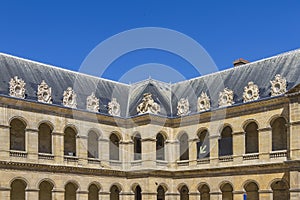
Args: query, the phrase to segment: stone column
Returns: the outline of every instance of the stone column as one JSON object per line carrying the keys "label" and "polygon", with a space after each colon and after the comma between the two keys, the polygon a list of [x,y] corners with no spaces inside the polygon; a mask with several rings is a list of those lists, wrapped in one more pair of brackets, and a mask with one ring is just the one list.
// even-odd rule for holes
{"label": "stone column", "polygon": [[194,139],[190,139],[189,142],[189,166],[196,166],[197,164],[197,144],[198,138],[192,138]]}
{"label": "stone column", "polygon": [[210,195],[210,200],[222,200],[222,193],[220,192],[211,192]]}
{"label": "stone column", "polygon": [[240,200],[238,199],[243,200],[244,198],[244,193],[246,192],[242,191],[233,191],[233,199],[235,199]]}
{"label": "stone column", "polygon": [[243,159],[243,154],[245,154],[245,132],[234,132],[233,135],[233,143],[232,141],[233,148],[234,164],[237,164],[242,163]]}
{"label": "stone column", "polygon": [[109,166],[109,140],[107,139],[100,139],[99,142],[99,159],[101,160],[101,164],[104,166]]}
{"label": "stone column", "polygon": [[121,192],[120,195],[120,200],[134,200],[134,193],[132,192]]}
{"label": "stone column", "polygon": [[259,144],[260,160],[262,160],[266,162],[270,160],[269,155],[272,149],[272,131],[271,127],[269,127],[265,128],[259,129],[258,136],[259,134]]}
{"label": "stone column", "polygon": [[77,191],[77,200],[88,200],[88,191]]}
{"label": "stone column", "polygon": [[0,144],[0,158],[1,160],[5,160],[9,159],[10,140],[10,131],[9,126],[1,125],[0,128],[0,139],[1,137]]}
{"label": "stone column", "polygon": [[157,198],[157,193],[146,192],[142,192],[142,199],[149,200],[156,200]]}
{"label": "stone column", "polygon": [[0,199],[3,200],[10,200],[10,188],[0,187]]}
{"label": "stone column", "polygon": [[142,139],[142,159],[143,163],[142,164],[144,168],[152,168],[156,167],[156,139],[150,138],[146,138]]}
{"label": "stone column", "polygon": [[165,195],[165,199],[168,200],[180,200],[180,194],[179,193],[171,192],[167,192]]}
{"label": "stone column", "polygon": [[53,143],[53,153],[55,157],[54,159],[56,164],[62,164],[64,161],[64,133],[54,132],[52,133]]}
{"label": "stone column", "polygon": [[79,160],[78,159],[78,164],[82,166],[86,166],[88,162],[87,160],[88,158],[88,137],[86,136],[77,136],[76,141],[76,147],[77,145],[76,150],[77,148],[76,153],[77,151],[76,156],[77,156]]}
{"label": "stone column", "polygon": [[108,200],[110,197],[110,192],[100,192],[99,195],[99,200]]}
{"label": "stone column", "polygon": [[272,200],[273,199],[273,195],[272,190],[260,190],[259,193],[259,199],[262,200]]}
{"label": "stone column", "polygon": [[55,200],[63,200],[64,198],[64,189],[54,189],[52,192],[52,199]]}
{"label": "stone column", "polygon": [[33,199],[31,200],[35,199],[38,200],[39,198],[38,199],[39,195],[39,190],[37,189],[26,189],[25,193],[26,191],[25,197],[26,195],[26,200],[30,200]]}
{"label": "stone column", "polygon": [[198,191],[194,192],[190,192],[189,195],[189,200],[200,200],[200,192]]}
{"label": "stone column", "polygon": [[[134,158],[133,147],[133,142],[131,141],[123,141],[122,144],[123,160],[123,169],[127,170],[131,169],[131,163],[134,159],[133,156]],[[143,149],[142,150],[143,152]]]}
{"label": "stone column", "polygon": [[218,145],[219,135],[211,135],[209,136],[210,144],[210,161],[211,165],[215,165],[219,162],[218,158],[219,156],[218,157],[219,152]]}
{"label": "stone column", "polygon": [[300,198],[300,189],[299,191],[300,185],[300,175],[298,171],[291,171],[290,174],[290,184],[289,182],[290,188],[290,200],[299,200]]}
{"label": "stone column", "polygon": [[170,165],[171,168],[173,168],[177,167],[177,165],[176,161],[179,160],[179,142],[176,140],[166,140],[165,144],[166,160]]}
{"label": "stone column", "polygon": [[36,162],[38,159],[38,130],[34,129],[26,129],[25,135],[26,143],[25,148],[28,154],[28,160],[32,162]]}

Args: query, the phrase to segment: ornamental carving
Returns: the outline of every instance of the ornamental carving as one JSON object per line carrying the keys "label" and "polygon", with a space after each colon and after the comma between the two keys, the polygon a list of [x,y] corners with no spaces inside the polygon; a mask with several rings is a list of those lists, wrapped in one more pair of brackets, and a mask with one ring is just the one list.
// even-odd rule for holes
{"label": "ornamental carving", "polygon": [[253,83],[254,82],[249,82],[247,86],[245,87],[244,88],[243,98],[243,102],[248,102],[253,101],[259,99],[259,90],[258,86]]}
{"label": "ornamental carving", "polygon": [[99,100],[95,95],[93,91],[91,95],[87,97],[86,109],[90,111],[97,112],[99,111]]}
{"label": "ornamental carving", "polygon": [[63,96],[63,105],[67,107],[74,108],[76,108],[77,107],[76,94],[71,87],[68,87],[67,90],[64,91]]}
{"label": "ornamental carving", "polygon": [[210,99],[206,93],[202,92],[200,96],[198,98],[197,110],[198,112],[205,111],[210,109]]}
{"label": "ornamental carving", "polygon": [[152,94],[148,93],[145,93],[143,96],[142,103],[141,103],[137,106],[137,110],[138,114],[148,113],[152,113],[156,114],[160,112],[160,106],[155,102],[154,101],[152,97]]}
{"label": "ornamental carving", "polygon": [[177,110],[177,115],[180,116],[186,115],[190,113],[189,106],[189,102],[187,98],[182,98],[178,101]]}
{"label": "ornamental carving", "polygon": [[117,101],[116,98],[112,98],[112,101],[108,103],[108,113],[113,116],[120,116],[120,105]]}
{"label": "ornamental carving", "polygon": [[10,92],[10,96],[11,96],[24,99],[25,97],[25,87],[26,83],[21,79],[19,79],[16,75],[13,79],[12,77],[9,83],[10,87],[9,88]]}
{"label": "ornamental carving", "polygon": [[286,79],[282,77],[280,77],[282,76],[278,74],[276,75],[274,80],[270,81],[271,83],[271,96],[275,96],[283,94],[286,92],[287,82],[286,84]]}
{"label": "ornamental carving", "polygon": [[38,84],[38,92],[37,90],[38,101],[41,102],[45,103],[52,104],[52,91],[51,87],[48,86],[44,80],[43,80],[39,86]]}
{"label": "ornamental carving", "polygon": [[219,107],[223,107],[232,105],[234,104],[233,97],[233,91],[227,88],[226,88],[221,92],[219,94]]}

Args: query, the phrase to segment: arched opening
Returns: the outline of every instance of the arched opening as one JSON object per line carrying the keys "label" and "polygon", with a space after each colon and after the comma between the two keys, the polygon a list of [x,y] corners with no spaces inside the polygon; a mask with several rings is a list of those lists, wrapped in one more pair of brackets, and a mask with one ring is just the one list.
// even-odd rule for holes
{"label": "arched opening", "polygon": [[258,127],[256,123],[254,122],[252,122],[248,124],[245,129],[245,140],[246,146],[245,148],[246,154],[249,153],[258,153],[259,151],[259,144],[258,131]]}
{"label": "arched opening", "polygon": [[259,200],[259,195],[258,191],[259,189],[256,183],[252,182],[251,182],[247,184],[244,189],[245,189],[247,197],[247,200]]}
{"label": "arched opening", "polygon": [[180,200],[189,200],[189,190],[187,186],[185,185],[181,187],[180,192]]}
{"label": "arched opening", "polygon": [[65,200],[74,200],[78,199],[75,197],[77,196],[76,193],[78,189],[78,186],[72,183],[68,183],[65,187]]}
{"label": "arched opening", "polygon": [[98,141],[99,139],[98,135],[94,131],[90,131],[88,134],[88,158],[99,158],[99,145]]}
{"label": "arched opening", "polygon": [[272,151],[282,150],[286,150],[287,148],[287,133],[286,120],[282,117],[280,117],[273,121],[272,125],[271,123],[272,131]]}
{"label": "arched opening", "polygon": [[22,121],[18,119],[13,119],[10,123],[10,150],[25,151],[25,132],[26,124]]}
{"label": "arched opening", "polygon": [[138,200],[142,200],[142,191],[140,186],[138,184],[135,188],[134,193],[135,198],[133,199]]}
{"label": "arched opening", "polygon": [[180,160],[189,160],[189,150],[188,137],[189,136],[185,133],[181,135],[179,139],[180,151]]}
{"label": "arched opening", "polygon": [[40,183],[39,188],[39,200],[52,200],[52,196],[53,184],[47,181],[42,181],[44,182]]}
{"label": "arched opening", "polygon": [[157,200],[165,200],[165,189],[160,185],[157,190]]}
{"label": "arched opening", "polygon": [[232,186],[228,183],[225,184],[221,187],[222,197],[223,200],[233,200],[233,190]]}
{"label": "arched opening", "polygon": [[158,133],[156,137],[156,160],[165,160],[165,140],[164,136],[160,133]]}
{"label": "arched opening", "polygon": [[271,187],[273,191],[273,200],[289,200],[290,198],[289,192],[289,188],[285,181],[281,180],[282,181],[276,181],[271,184]]}
{"label": "arched opening", "polygon": [[110,137],[109,148],[109,156],[110,160],[119,160],[119,143],[120,141],[117,135],[113,133],[112,133]]}
{"label": "arched opening", "polygon": [[113,185],[110,190],[110,200],[119,200],[119,198],[120,190],[117,186]]}
{"label": "arched opening", "polygon": [[210,147],[208,131],[206,130],[203,131],[198,134],[197,151],[197,159],[208,158],[210,155]]}
{"label": "arched opening", "polygon": [[223,129],[221,133],[221,138],[219,140],[219,156],[224,156],[231,155],[233,154],[232,139],[232,129],[228,126],[224,128]]}
{"label": "arched opening", "polygon": [[88,189],[88,200],[99,200],[99,187],[98,189],[97,185],[93,184],[91,184]]}
{"label": "arched opening", "polygon": [[53,131],[51,127],[48,124],[44,123],[43,123],[39,126],[38,131],[38,151],[39,153],[43,153],[52,154],[52,131]]}
{"label": "arched opening", "polygon": [[200,195],[200,199],[203,200],[210,200],[210,188],[205,184],[203,185],[199,188]]}
{"label": "arched opening", "polygon": [[67,127],[64,132],[65,136],[64,134],[64,155],[71,156],[76,156],[76,133],[73,128],[69,127]]}
{"label": "arched opening", "polygon": [[141,152],[142,154],[142,147],[141,136],[140,134],[136,134],[134,137],[133,141],[134,143],[134,160],[141,160],[142,156],[141,158],[142,155]]}
{"label": "arched opening", "polygon": [[18,180],[14,180],[11,184],[10,199],[11,200],[25,200],[25,190],[27,186],[27,184],[22,180],[16,179]]}

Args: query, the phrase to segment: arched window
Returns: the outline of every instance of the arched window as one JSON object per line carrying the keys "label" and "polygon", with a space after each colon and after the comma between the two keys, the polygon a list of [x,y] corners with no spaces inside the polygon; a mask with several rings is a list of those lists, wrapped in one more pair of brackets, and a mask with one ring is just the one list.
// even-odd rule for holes
{"label": "arched window", "polygon": [[39,126],[38,131],[38,151],[39,153],[43,153],[52,154],[52,131],[53,131],[51,127],[48,124],[44,123],[43,123]]}
{"label": "arched window", "polygon": [[52,200],[52,196],[53,184],[47,181],[42,181],[44,182],[40,183],[39,188],[39,200]]}
{"label": "arched window", "polygon": [[205,184],[203,185],[199,188],[200,195],[200,199],[203,200],[210,200],[210,191],[209,187]]}
{"label": "arched window", "polygon": [[65,187],[65,200],[74,200],[78,199],[75,197],[77,196],[76,193],[78,189],[78,186],[72,183],[68,183]]}
{"label": "arched window", "polygon": [[109,156],[110,160],[119,160],[119,143],[120,141],[117,135],[113,133],[112,133],[110,137],[109,147],[110,153],[109,151]]}
{"label": "arched window", "polygon": [[120,198],[119,199],[120,190],[117,186],[113,185],[110,190],[110,200],[119,200]]}
{"label": "arched window", "polygon": [[160,133],[158,133],[156,137],[156,160],[165,160],[165,140],[164,136]]}
{"label": "arched window", "polygon": [[189,160],[189,150],[188,137],[189,136],[185,133],[181,135],[179,139],[180,151],[180,160]]}
{"label": "arched window", "polygon": [[232,186],[228,183],[225,184],[221,187],[222,197],[223,200],[233,200],[233,190]]}
{"label": "arched window", "polygon": [[76,133],[73,128],[69,127],[67,127],[64,132],[65,136],[64,134],[64,155],[71,156],[76,156]]}
{"label": "arched window", "polygon": [[185,185],[181,187],[180,192],[180,200],[189,200],[189,190],[186,185]]}
{"label": "arched window", "polygon": [[276,181],[271,184],[271,187],[273,191],[273,200],[289,200],[290,198],[289,192],[289,188],[285,181],[281,181],[283,180],[279,181]]}
{"label": "arched window", "polygon": [[98,142],[99,138],[97,134],[97,133],[93,132],[95,131],[90,131],[88,134],[88,158],[99,158],[99,147]]}
{"label": "arched window", "polygon": [[93,184],[89,186],[88,191],[88,200],[99,200],[99,188],[94,184]]}
{"label": "arched window", "polygon": [[25,190],[27,186],[27,184],[22,180],[16,179],[18,180],[14,180],[11,184],[10,199],[11,200],[25,200]]}
{"label": "arched window", "polygon": [[197,159],[208,158],[210,155],[209,150],[210,152],[209,137],[208,132],[209,131],[205,130],[203,131],[198,134],[197,151]]}
{"label": "arched window", "polygon": [[245,184],[245,189],[247,197],[247,200],[259,200],[259,195],[258,191],[259,189],[256,183],[252,182],[248,183],[246,186]]}
{"label": "arched window", "polygon": [[254,122],[252,122],[248,124],[245,129],[245,142],[246,146],[245,148],[246,154],[249,153],[258,153],[259,151],[259,144],[258,131],[258,127],[256,123]]}
{"label": "arched window", "polygon": [[142,191],[140,186],[138,185],[137,185],[134,192],[135,200],[142,200],[142,192],[141,194]]}
{"label": "arched window", "polygon": [[133,141],[134,143],[134,160],[141,160],[142,146],[141,138],[140,134],[136,134],[134,137]]}
{"label": "arched window", "polygon": [[13,119],[10,124],[10,150],[26,151],[25,150],[25,131],[26,125],[21,120],[17,119]]}
{"label": "arched window", "polygon": [[157,200],[165,200],[165,189],[161,186],[159,186],[157,190]]}
{"label": "arched window", "polygon": [[287,133],[286,120],[282,117],[280,117],[278,118],[272,122],[271,126],[272,128],[272,151],[282,150],[286,150],[287,148]]}
{"label": "arched window", "polygon": [[228,126],[224,128],[223,129],[221,133],[221,138],[219,140],[219,156],[233,155],[232,138],[232,129]]}

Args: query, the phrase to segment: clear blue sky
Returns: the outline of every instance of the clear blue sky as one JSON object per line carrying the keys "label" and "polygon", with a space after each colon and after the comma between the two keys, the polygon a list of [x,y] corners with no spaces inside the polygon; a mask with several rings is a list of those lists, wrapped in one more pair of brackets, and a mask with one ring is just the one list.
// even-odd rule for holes
{"label": "clear blue sky", "polygon": [[[33,0],[21,1],[7,0],[1,2],[0,52],[6,53],[74,70],[78,70],[85,57],[100,42],[120,32],[130,29],[142,27],[162,27],[176,30],[189,36],[201,44],[207,51],[221,70],[232,66],[232,61],[240,57],[253,61],[293,49],[300,48],[300,1],[296,0],[280,1],[271,0],[233,1],[214,0],[206,1],[199,0],[191,1],[168,0],[104,1],[49,1]],[[118,80],[122,74],[134,66],[150,63],[159,63],[176,67],[187,78],[191,78],[197,75],[194,70],[190,70],[189,63],[175,55],[155,50],[144,50],[130,53],[115,61],[103,77]]]}

